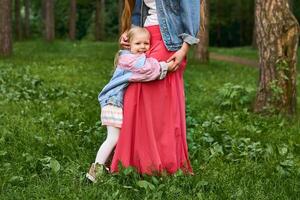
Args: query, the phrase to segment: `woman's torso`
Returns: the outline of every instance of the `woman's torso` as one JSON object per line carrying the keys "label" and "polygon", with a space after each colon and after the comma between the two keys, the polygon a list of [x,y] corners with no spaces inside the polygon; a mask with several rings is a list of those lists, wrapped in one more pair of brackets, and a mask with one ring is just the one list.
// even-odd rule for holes
{"label": "woman's torso", "polygon": [[153,26],[153,25],[157,25],[159,24],[157,15],[156,4],[155,0],[144,0],[145,5],[148,7],[148,11],[147,16],[144,23],[144,27]]}
{"label": "woman's torso", "polygon": [[[187,33],[195,37],[198,32],[200,24],[200,0],[192,0],[188,1],[176,0],[155,0],[155,8],[157,14],[157,18],[161,33],[165,44],[168,50],[172,51],[176,51],[182,46],[183,40],[180,34]],[[134,9],[132,15],[132,24],[139,26],[144,26],[145,21],[149,12],[149,7],[146,6],[150,0],[136,0]]]}

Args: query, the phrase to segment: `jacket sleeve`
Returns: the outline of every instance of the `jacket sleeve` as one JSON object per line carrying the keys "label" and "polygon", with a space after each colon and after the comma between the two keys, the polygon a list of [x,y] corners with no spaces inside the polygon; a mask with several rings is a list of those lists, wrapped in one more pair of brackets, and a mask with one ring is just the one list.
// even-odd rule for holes
{"label": "jacket sleeve", "polygon": [[147,58],[144,54],[139,56],[132,55],[120,56],[118,63],[118,67],[128,71],[132,73],[131,77],[129,78],[129,82],[146,82],[158,79],[162,79],[166,76],[168,68],[166,63],[164,62],[158,62],[156,59],[152,58]]}
{"label": "jacket sleeve", "polygon": [[181,20],[183,24],[184,28],[184,33],[183,33],[179,35],[183,40],[185,42],[191,45],[196,44],[200,41],[197,37],[198,32],[200,28],[200,0],[181,0],[180,3],[180,7],[182,11],[180,15],[181,15]]}

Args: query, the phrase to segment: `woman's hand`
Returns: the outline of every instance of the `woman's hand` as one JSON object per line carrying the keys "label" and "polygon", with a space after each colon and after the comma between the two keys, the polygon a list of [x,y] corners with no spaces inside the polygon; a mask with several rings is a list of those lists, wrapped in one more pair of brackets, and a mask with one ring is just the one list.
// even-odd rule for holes
{"label": "woman's hand", "polygon": [[168,68],[168,71],[173,71],[174,67],[173,68],[174,60],[170,60],[172,61],[166,63]]}
{"label": "woman's hand", "polygon": [[181,48],[172,55],[172,56],[166,61],[169,62],[173,60],[174,62],[172,67],[169,67],[173,69],[170,71],[176,71],[180,65],[183,60],[186,56],[188,52],[189,48],[189,44],[188,44],[185,42],[184,42]]}
{"label": "woman's hand", "polygon": [[121,46],[125,49],[130,49],[130,45],[128,41],[127,31],[125,31],[120,37],[119,42]]}

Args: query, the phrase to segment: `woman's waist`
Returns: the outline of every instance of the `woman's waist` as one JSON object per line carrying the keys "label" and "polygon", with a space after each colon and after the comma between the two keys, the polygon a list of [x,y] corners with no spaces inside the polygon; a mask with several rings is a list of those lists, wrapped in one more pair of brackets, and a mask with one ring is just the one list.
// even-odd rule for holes
{"label": "woman's waist", "polygon": [[160,39],[162,39],[162,35],[161,34],[159,25],[151,25],[149,26],[144,27],[149,31],[149,32],[151,36],[151,38]]}

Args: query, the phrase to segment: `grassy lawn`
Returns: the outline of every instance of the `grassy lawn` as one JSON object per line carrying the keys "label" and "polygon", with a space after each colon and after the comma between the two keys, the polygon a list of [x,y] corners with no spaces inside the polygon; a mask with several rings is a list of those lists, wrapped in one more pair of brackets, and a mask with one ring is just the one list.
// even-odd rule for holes
{"label": "grassy lawn", "polygon": [[[243,47],[225,48],[221,48],[211,47],[210,50],[212,52],[224,55],[235,56],[241,57],[244,58],[258,60],[258,54],[257,50],[252,48],[253,47]],[[298,58],[298,63],[297,66],[299,70],[300,68],[300,61]],[[298,57],[299,59],[300,57],[300,49],[298,49]]]}
{"label": "grassy lawn", "polygon": [[[118,46],[114,43],[77,42],[73,43],[60,41],[50,44],[39,41],[29,41],[14,44],[14,57],[0,60],[0,199],[156,199],[271,199],[297,199],[300,195],[300,121],[299,116],[294,119],[288,119],[281,116],[266,117],[251,113],[251,103],[255,95],[259,70],[232,64],[213,61],[208,65],[202,65],[190,59],[185,75],[187,111],[187,131],[190,157],[195,174],[194,176],[185,176],[180,171],[173,176],[151,177],[138,175],[131,169],[122,170],[119,174],[106,175],[96,184],[88,184],[84,176],[99,146],[105,137],[105,129],[100,126],[99,119],[100,110],[97,100],[98,93],[111,77],[113,58]],[[248,48],[241,48],[233,50],[212,48],[214,52],[255,58],[254,53]],[[298,103],[300,97],[298,92]]]}
{"label": "grassy lawn", "polygon": [[258,54],[257,50],[252,48],[253,47],[240,47],[228,48],[224,48],[210,47],[210,51],[216,53],[224,55],[235,56],[241,57],[249,59],[258,59]]}

